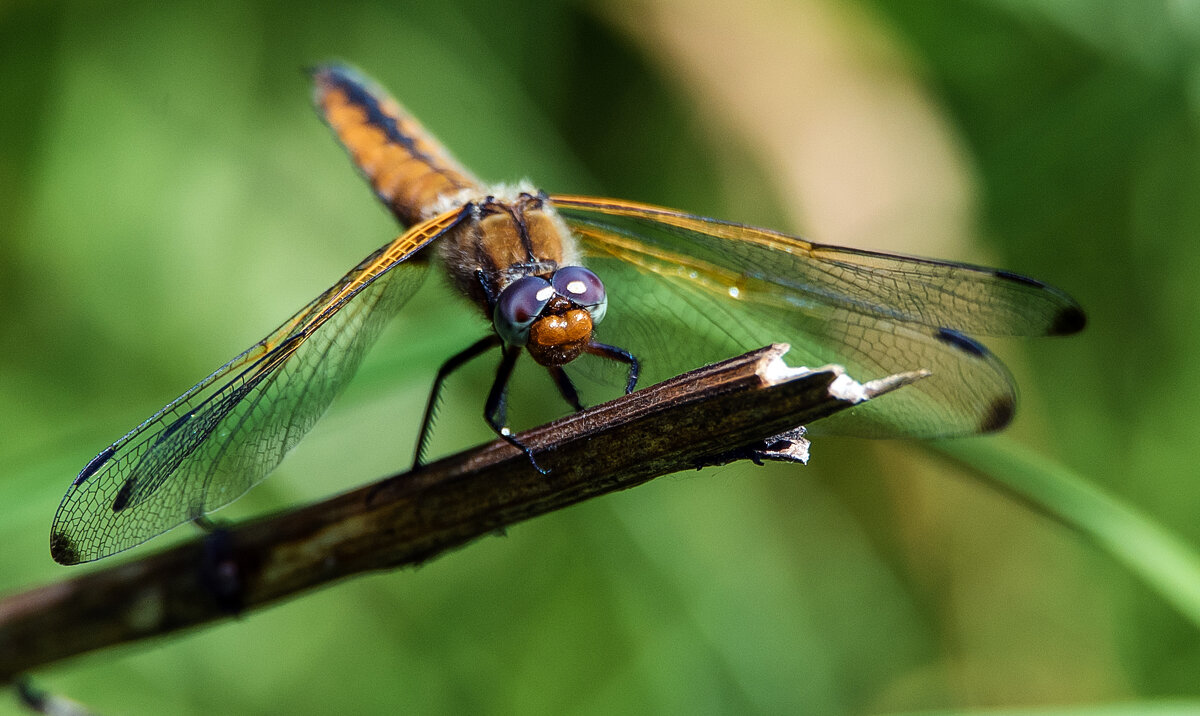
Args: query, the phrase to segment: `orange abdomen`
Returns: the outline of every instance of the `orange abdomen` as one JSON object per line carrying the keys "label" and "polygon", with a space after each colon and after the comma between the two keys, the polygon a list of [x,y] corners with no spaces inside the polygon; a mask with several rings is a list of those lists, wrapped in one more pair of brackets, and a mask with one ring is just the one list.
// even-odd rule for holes
{"label": "orange abdomen", "polygon": [[479,182],[452,159],[441,145],[394,100],[352,70],[337,66],[327,66],[314,71],[315,92],[314,101],[321,116],[332,129],[359,169],[372,185],[377,194],[405,226],[411,227],[427,216],[426,211],[442,197],[454,195],[465,189],[477,187]]}

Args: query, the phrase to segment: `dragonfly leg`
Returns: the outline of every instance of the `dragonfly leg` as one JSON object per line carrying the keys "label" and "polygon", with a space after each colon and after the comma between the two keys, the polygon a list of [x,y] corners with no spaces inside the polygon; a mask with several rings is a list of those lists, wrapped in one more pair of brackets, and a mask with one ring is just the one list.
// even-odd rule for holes
{"label": "dragonfly leg", "polygon": [[215,521],[210,518],[204,513],[199,513],[193,518],[191,523],[206,533],[212,533],[226,528],[221,521]]}
{"label": "dragonfly leg", "polygon": [[450,375],[472,359],[489,349],[500,344],[498,335],[492,334],[478,341],[459,353],[448,359],[440,368],[435,379],[426,407],[420,429],[416,448],[413,469],[420,467],[423,463],[425,452],[435,416],[437,405],[444,382]]}
{"label": "dragonfly leg", "polygon": [[580,401],[577,391],[573,383],[561,366],[549,366],[548,369],[556,384],[560,393],[564,399],[576,412],[582,411],[584,407]]}
{"label": "dragonfly leg", "polygon": [[495,380],[489,393],[485,407],[485,419],[497,435],[525,453],[531,464],[542,474],[547,474],[548,470],[542,468],[535,459],[532,450],[514,437],[506,424],[508,383],[517,360],[523,349],[519,346],[506,346],[503,350],[501,363],[498,368]]}
{"label": "dragonfly leg", "polygon": [[475,277],[478,282],[482,292],[485,298],[489,313],[495,308],[497,297],[493,292],[491,287],[492,285],[488,278],[488,274],[480,268],[475,271]]}
{"label": "dragonfly leg", "polygon": [[199,570],[200,583],[216,603],[221,610],[229,614],[239,614],[244,608],[245,586],[241,567],[237,560],[237,552],[233,543],[232,533],[228,530],[208,522],[212,529],[203,539]]}
{"label": "dragonfly leg", "polygon": [[640,371],[640,365],[636,357],[626,350],[613,346],[592,341],[584,350],[590,354],[628,364],[629,368],[627,383],[625,390],[626,394],[632,393],[636,387]]}

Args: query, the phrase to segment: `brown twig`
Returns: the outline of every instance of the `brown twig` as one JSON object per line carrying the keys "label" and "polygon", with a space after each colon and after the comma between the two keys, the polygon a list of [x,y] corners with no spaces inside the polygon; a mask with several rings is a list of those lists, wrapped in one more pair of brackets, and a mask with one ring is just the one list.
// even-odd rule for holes
{"label": "brown twig", "polygon": [[[793,374],[779,360],[787,346],[772,346],[682,376],[525,433],[521,438],[551,472],[541,476],[520,452],[500,440],[424,467],[309,505],[232,527],[157,554],[14,595],[0,601],[0,684],[36,666],[84,652],[193,626],[266,604],[355,573],[418,564],[505,526],[606,493],[635,486],[661,475],[740,457],[773,457],[779,446],[767,439],[921,377],[913,373],[858,386],[834,368]],[[758,441],[767,441],[768,450],[742,449]]]}

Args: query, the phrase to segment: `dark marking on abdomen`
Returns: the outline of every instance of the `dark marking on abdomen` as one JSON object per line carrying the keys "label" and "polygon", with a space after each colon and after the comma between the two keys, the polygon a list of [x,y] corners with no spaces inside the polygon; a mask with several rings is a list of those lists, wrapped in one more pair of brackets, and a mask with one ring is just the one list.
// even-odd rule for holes
{"label": "dark marking on abdomen", "polygon": [[476,180],[453,160],[439,143],[381,89],[349,68],[333,66],[320,68],[313,72],[316,87],[315,102],[323,118],[332,129],[362,174],[369,180],[377,195],[404,225],[411,227],[424,218],[425,212],[441,198],[478,185]]}

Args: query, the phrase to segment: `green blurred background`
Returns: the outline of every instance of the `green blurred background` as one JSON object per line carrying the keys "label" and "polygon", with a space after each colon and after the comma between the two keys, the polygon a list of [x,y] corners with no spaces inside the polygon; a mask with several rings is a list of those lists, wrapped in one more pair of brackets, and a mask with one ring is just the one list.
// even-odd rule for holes
{"label": "green blurred background", "polygon": [[[1089,329],[1071,340],[994,344],[1021,382],[1024,403],[1011,430],[987,444],[1015,445],[1072,469],[1193,546],[1200,543],[1195,354],[1200,351],[1200,5],[1190,2],[959,0],[892,2],[662,0],[571,2],[19,2],[0,4],[0,362],[0,592],[75,576],[48,558],[48,527],[59,498],[80,467],[101,448],[269,330],[397,231],[309,107],[304,66],[337,57],[375,76],[484,179],[532,178],[546,190],[619,196],[798,232],[822,241],[983,262],[1034,275],[1070,290],[1089,310]],[[534,520],[417,569],[355,579],[216,627],[80,658],[36,672],[36,682],[106,713],[637,712],[889,713],[1014,707],[1200,705],[1200,642],[1196,626],[1104,550],[925,445],[832,440],[816,443],[811,467],[735,467],[678,475]],[[380,342],[351,388],[273,477],[219,516],[236,520],[317,499],[390,473],[408,464],[420,407],[437,364],[486,330],[432,281]],[[478,415],[492,366],[481,360],[452,383],[433,448],[442,455],[489,438]],[[532,369],[519,375],[512,415],[525,427],[558,414],[548,379]],[[128,556],[193,536],[188,527]]]}

